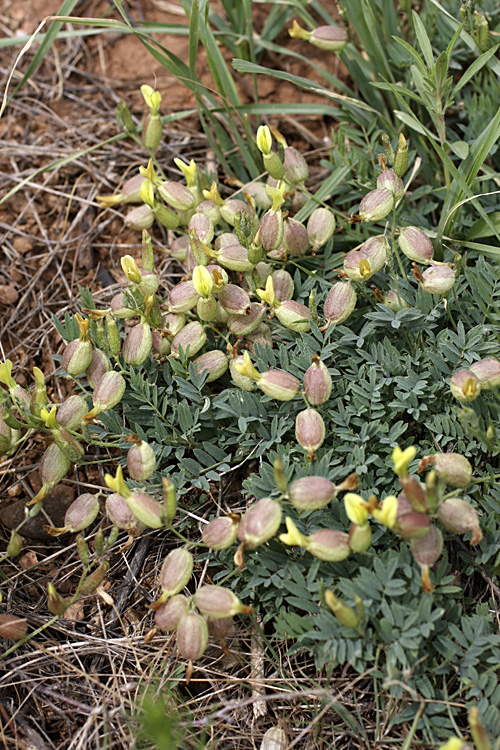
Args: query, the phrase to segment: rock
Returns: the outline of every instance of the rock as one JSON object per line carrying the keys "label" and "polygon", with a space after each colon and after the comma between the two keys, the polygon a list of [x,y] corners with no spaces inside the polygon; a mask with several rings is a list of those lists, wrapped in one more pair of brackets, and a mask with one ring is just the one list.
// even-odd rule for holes
{"label": "rock", "polygon": [[[44,526],[49,525],[61,528],[64,524],[64,517],[67,509],[73,501],[75,496],[74,490],[70,487],[65,485],[58,485],[50,491],[43,502],[42,509],[35,517],[27,520],[22,527],[19,532],[22,537],[40,541],[47,541],[55,539],[45,531]],[[25,518],[26,499],[22,499],[5,507],[0,510],[0,521],[10,530],[15,529]]]}

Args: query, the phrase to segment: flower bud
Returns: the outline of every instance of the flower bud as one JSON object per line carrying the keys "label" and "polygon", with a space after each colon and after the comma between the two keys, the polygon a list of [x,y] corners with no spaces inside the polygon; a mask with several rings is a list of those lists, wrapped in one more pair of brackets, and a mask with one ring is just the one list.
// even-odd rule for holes
{"label": "flower bud", "polygon": [[0,638],[18,641],[25,637],[27,630],[27,620],[23,618],[19,618],[10,614],[0,614]]}
{"label": "flower bud", "polygon": [[303,384],[304,394],[309,404],[313,406],[320,405],[329,400],[332,389],[332,377],[326,365],[320,360],[317,354],[312,359],[312,363],[304,375]]}
{"label": "flower bud", "polygon": [[248,614],[252,611],[252,607],[243,605],[235,594],[230,590],[222,586],[208,585],[203,585],[195,592],[194,599],[197,608],[203,615],[218,619],[230,617],[240,613],[244,614]]}
{"label": "flower bud", "polygon": [[431,266],[424,271],[420,283],[420,285],[423,291],[430,294],[438,294],[443,295],[448,293],[453,287],[455,283],[455,275],[453,270],[448,266]]}
{"label": "flower bud", "polygon": [[193,362],[197,370],[198,375],[201,375],[205,370],[208,371],[208,376],[205,382],[213,382],[222,376],[226,371],[228,367],[228,359],[226,355],[223,351],[216,349],[204,353]]}
{"label": "flower bud", "polygon": [[124,497],[116,492],[106,497],[106,512],[112,524],[119,529],[126,530],[129,534],[134,535],[141,533],[147,526],[141,523],[130,510]]}
{"label": "flower bud", "polygon": [[443,539],[440,531],[436,526],[431,525],[426,535],[420,538],[413,538],[410,543],[410,549],[415,560],[420,566],[422,573],[421,579],[424,591],[428,592],[432,591],[433,587],[430,581],[429,572],[429,568],[436,563],[441,554],[443,546]]}
{"label": "flower bud", "polygon": [[332,529],[320,529],[312,534],[308,539],[308,543],[306,548],[309,553],[318,559],[329,562],[338,562],[347,558],[350,554],[349,535],[344,532]]}
{"label": "flower bud", "polygon": [[267,253],[277,249],[280,245],[283,239],[283,234],[284,230],[283,223],[283,215],[281,210],[273,211],[271,208],[261,219],[259,225],[259,234],[260,240],[263,250]]}
{"label": "flower bud", "polygon": [[481,388],[481,385],[476,374],[470,370],[462,369],[455,372],[452,376],[450,382],[450,389],[454,397],[461,402],[468,402],[473,400],[479,396]]}
{"label": "flower bud", "polygon": [[39,470],[42,486],[40,490],[30,502],[30,504],[35,504],[45,498],[49,490],[57,485],[64,477],[68,471],[71,465],[70,459],[55,442],[49,445],[45,451],[42,457]]}
{"label": "flower bud", "polygon": [[110,371],[112,367],[110,360],[100,349],[95,349],[92,356],[92,360],[86,372],[87,381],[92,389],[96,388],[105,373]]}
{"label": "flower bud", "polygon": [[236,216],[241,213],[247,214],[252,221],[255,219],[255,212],[251,206],[244,201],[237,199],[228,199],[220,208],[221,216],[230,226],[234,226],[236,221]]}
{"label": "flower bud", "polygon": [[254,548],[266,542],[275,535],[278,530],[281,523],[282,511],[280,503],[270,498],[263,498],[251,506],[243,515],[238,527],[238,537],[243,544],[248,548]]}
{"label": "flower bud", "polygon": [[309,169],[306,161],[303,155],[296,148],[290,147],[285,147],[284,152],[284,175],[286,180],[294,185],[304,182],[309,177]]}
{"label": "flower bud", "polygon": [[315,451],[322,445],[326,433],[323,419],[317,410],[310,408],[300,411],[296,418],[295,433],[297,442],[307,451],[310,460],[314,458]]}
{"label": "flower bud", "polygon": [[476,509],[464,500],[457,498],[452,498],[446,500],[438,506],[438,519],[447,531],[458,534],[464,534],[470,531],[473,533],[469,544],[477,544],[482,540],[483,536],[479,523],[478,515]]}
{"label": "flower bud", "polygon": [[370,548],[372,539],[372,532],[369,523],[367,523],[360,525],[353,523],[351,526],[349,533],[349,545],[352,552],[360,553],[364,553]]}
{"label": "flower bud", "polygon": [[442,479],[449,485],[456,488],[464,488],[471,482],[473,469],[467,458],[457,453],[440,453],[423,457],[420,462],[418,472],[420,473],[430,464],[434,466],[438,477]]}
{"label": "flower bud", "polygon": [[288,497],[293,506],[302,510],[315,510],[326,506],[337,496],[337,488],[331,481],[326,478],[319,476],[306,476],[298,479],[291,483],[288,490]]}
{"label": "flower bud", "polygon": [[364,222],[373,222],[378,221],[386,217],[392,210],[394,206],[394,197],[393,193],[385,188],[378,188],[369,192],[361,201],[359,209],[359,215]]}
{"label": "flower bud", "polygon": [[181,313],[186,312],[195,307],[199,298],[199,294],[196,290],[192,281],[184,281],[186,282],[181,282],[171,289],[168,296],[168,308],[170,312],[177,313]]}
{"label": "flower bud", "polygon": [[420,538],[427,535],[430,526],[430,519],[427,514],[416,511],[409,502],[404,492],[401,492],[398,496],[396,523],[392,530],[399,536],[406,539]]}
{"label": "flower bud", "polygon": [[336,597],[334,593],[330,590],[325,590],[325,602],[339,622],[346,627],[352,629],[358,629],[360,625],[360,620],[356,611],[352,608]]}
{"label": "flower bud", "polygon": [[246,315],[251,309],[251,303],[248,294],[240,287],[234,284],[229,283],[219,292],[218,297],[219,302],[229,314],[236,315]]}
{"label": "flower bud", "polygon": [[264,372],[257,382],[257,386],[268,396],[280,401],[290,401],[296,396],[300,388],[300,382],[296,377],[282,370],[277,369]]}
{"label": "flower bud", "polygon": [[383,268],[387,260],[387,239],[384,237],[373,237],[364,243],[359,249],[348,252],[344,259],[344,271],[350,279],[357,281],[366,281]]}
{"label": "flower bud", "polygon": [[227,321],[227,326],[231,333],[239,337],[247,336],[258,328],[261,324],[266,312],[266,306],[263,304],[252,303],[249,312],[244,315],[230,315]]}
{"label": "flower bud", "polygon": [[164,603],[156,610],[154,618],[158,628],[163,631],[171,631],[176,629],[181,618],[187,613],[189,605],[189,599],[181,594],[177,594]]}
{"label": "flower bud", "polygon": [[88,340],[84,341],[80,339],[75,339],[67,345],[63,353],[61,363],[62,368],[71,375],[75,376],[84,372],[90,365],[92,361],[93,351],[92,343]]}
{"label": "flower bud", "polygon": [[377,182],[377,188],[384,188],[390,191],[393,195],[395,201],[400,201],[404,194],[404,186],[403,182],[392,169],[387,169],[378,175]]}
{"label": "flower bud", "polygon": [[238,533],[238,526],[240,518],[236,513],[231,515],[215,518],[204,527],[202,534],[202,539],[204,544],[211,549],[220,550],[229,548],[236,540]]}
{"label": "flower bud", "polygon": [[152,333],[150,325],[144,321],[134,326],[127,335],[124,342],[122,352],[122,356],[125,362],[133,367],[141,364],[147,359],[151,352],[152,346]]}
{"label": "flower bud", "polygon": [[496,388],[500,386],[500,362],[496,357],[492,356],[473,363],[470,367],[470,371],[478,378],[482,390],[486,390],[492,388]]}
{"label": "flower bud", "polygon": [[153,211],[149,205],[144,204],[131,209],[124,217],[124,221],[127,226],[136,231],[140,231],[151,228],[154,222],[155,218]]}
{"label": "flower bud", "polygon": [[206,333],[204,328],[199,321],[193,321],[182,328],[180,332],[174,336],[172,342],[171,355],[175,358],[179,358],[179,351],[181,347],[186,355],[189,357],[196,355],[206,342]]}
{"label": "flower bud", "polygon": [[211,220],[205,214],[197,212],[191,218],[188,225],[188,230],[196,233],[197,238],[208,245],[212,240],[214,235],[214,226]]}
{"label": "flower bud", "polygon": [[189,189],[185,186],[179,183],[172,181],[167,181],[158,186],[158,192],[166,203],[174,209],[184,211],[194,207],[195,205],[195,198]]}
{"label": "flower bud", "polygon": [[307,233],[310,241],[313,245],[313,254],[319,248],[325,245],[334,233],[336,225],[335,215],[328,209],[323,207],[319,207],[313,211],[307,222]]}
{"label": "flower bud", "polygon": [[296,332],[306,332],[310,330],[310,321],[312,317],[311,310],[304,305],[294,300],[286,300],[275,307],[276,318],[286,327]]}
{"label": "flower bud", "polygon": [[427,235],[420,229],[414,226],[410,226],[401,228],[398,240],[399,245],[402,251],[409,259],[418,263],[429,263],[432,261],[434,249],[431,241]]}
{"label": "flower bud", "polygon": [[408,149],[407,142],[405,138],[402,133],[399,136],[399,142],[398,147],[395,154],[394,163],[394,170],[399,177],[402,177],[405,173],[407,169],[408,165]]}
{"label": "flower bud", "polygon": [[230,245],[225,245],[217,252],[217,262],[225,268],[243,273],[250,272],[255,265],[250,261],[247,249],[237,242]]}
{"label": "flower bud", "polygon": [[134,481],[142,482],[150,478],[154,472],[156,467],[156,462],[154,450],[149,444],[133,435],[135,444],[130,447],[127,453],[127,468],[130,476]]}
{"label": "flower bud", "polygon": [[205,618],[194,612],[188,612],[179,619],[177,626],[177,644],[182,657],[191,661],[195,661],[201,657],[206,649],[208,641],[208,628]]}
{"label": "flower bud", "polygon": [[328,324],[339,324],[345,321],[351,314],[356,306],[357,296],[353,288],[349,282],[337,282],[330,289],[324,303],[323,311]]}
{"label": "flower bud", "polygon": [[160,573],[160,586],[162,590],[161,600],[164,601],[168,598],[181,592],[190,580],[193,570],[194,563],[192,554],[188,551],[186,547],[180,547],[171,551],[166,557],[162,565]]}

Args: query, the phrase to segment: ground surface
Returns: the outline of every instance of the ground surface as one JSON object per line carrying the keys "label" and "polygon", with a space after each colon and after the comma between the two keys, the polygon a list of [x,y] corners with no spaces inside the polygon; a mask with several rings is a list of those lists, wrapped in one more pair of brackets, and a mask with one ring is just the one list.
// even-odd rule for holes
{"label": "ground surface", "polygon": [[[146,152],[130,141],[98,145],[118,132],[113,112],[122,99],[129,104],[138,122],[142,114],[139,86],[146,82],[163,92],[163,114],[191,107],[192,101],[185,87],[168,75],[131,36],[99,36],[58,41],[38,71],[9,104],[0,122],[0,196],[18,190],[0,206],[0,326],[1,358],[12,358],[18,383],[31,384],[31,369],[35,364],[46,373],[51,400],[58,403],[70,392],[71,384],[51,376],[57,367],[50,356],[61,352],[63,344],[50,319],[78,309],[78,284],[91,287],[99,303],[105,304],[123,281],[119,258],[125,253],[139,254],[138,235],[124,227],[121,211],[99,209],[95,195],[112,192],[146,160]],[[149,643],[144,637],[152,625],[152,614],[147,608],[159,563],[168,548],[168,541],[148,536],[113,558],[111,570],[98,595],[82,600],[67,616],[4,661],[0,678],[0,734],[4,747],[69,748],[133,747],[128,718],[147,687],[165,696],[178,685],[186,709],[194,710],[198,725],[185,747],[195,747],[196,733],[206,726],[211,748],[257,748],[267,727],[280,723],[286,728],[291,748],[362,747],[349,731],[330,731],[334,699],[352,707],[354,683],[359,701],[360,677],[340,674],[329,689],[304,655],[290,662],[284,651],[279,674],[267,662],[257,633],[235,632],[229,638],[227,655],[216,640],[187,688],[183,685],[184,665],[179,661],[172,638],[158,635]],[[28,618],[31,629],[47,623],[46,584],[58,577],[62,595],[71,595],[79,565],[71,536],[49,541],[43,529],[46,517],[33,521],[21,556],[3,565],[8,582],[3,595],[7,610]],[[36,467],[44,446],[35,436],[21,454],[0,462],[0,509],[5,544],[11,527],[20,521],[25,503],[41,486]],[[166,170],[174,175],[173,156],[202,161],[212,158],[195,116],[165,128],[163,144],[156,154]],[[0,19],[3,35],[9,37],[31,34],[45,15],[59,9],[57,0],[6,1]],[[318,152],[326,147],[331,123],[313,115],[294,119],[284,116],[273,121],[293,143]],[[70,476],[43,507],[56,526],[75,493],[103,485],[103,468]],[[131,18],[184,24],[184,15],[177,2],[147,0],[126,6]],[[289,85],[262,77],[259,96],[263,102],[308,101],[311,97]],[[73,14],[89,18],[114,12],[105,2],[80,2]],[[167,287],[182,273],[164,253],[159,262],[162,284]],[[11,47],[0,54],[2,91],[19,48]],[[300,75],[314,75],[300,63],[270,58],[267,63]],[[168,49],[187,59],[187,37],[169,37]],[[372,698],[368,693],[357,708],[369,728],[373,719]],[[94,145],[95,151],[46,170],[49,164]],[[210,79],[206,62],[200,53],[197,74],[209,85]],[[154,244],[160,250],[167,248],[169,236],[155,229]],[[264,3],[254,19],[257,32],[267,9]],[[17,69],[22,72],[32,58],[34,47],[23,58]],[[247,101],[251,90],[247,81],[237,83]],[[324,5],[332,13],[334,0],[325,0]],[[282,43],[301,45],[284,37]]]}

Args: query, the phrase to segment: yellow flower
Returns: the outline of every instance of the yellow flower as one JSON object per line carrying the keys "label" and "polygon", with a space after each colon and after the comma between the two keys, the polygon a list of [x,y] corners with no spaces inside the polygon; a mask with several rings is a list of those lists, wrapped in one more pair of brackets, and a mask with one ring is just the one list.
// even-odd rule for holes
{"label": "yellow flower", "polygon": [[304,29],[300,26],[295,19],[293,22],[292,28],[288,30],[289,36],[293,38],[309,39],[312,33]]}
{"label": "yellow flower", "polygon": [[12,361],[7,360],[4,362],[0,363],[0,382],[5,384],[9,389],[16,388],[16,383],[11,374],[12,370]]}
{"label": "yellow flower", "polygon": [[383,525],[390,529],[395,528],[398,506],[398,500],[396,496],[387,496],[379,507],[372,510],[372,514],[373,518]]}
{"label": "yellow flower", "polygon": [[261,375],[252,364],[250,356],[247,350],[245,350],[243,356],[243,363],[239,363],[235,362],[234,367],[238,373],[247,377],[253,380],[257,380],[261,378]]}
{"label": "yellow flower", "polygon": [[174,158],[174,162],[176,165],[182,172],[185,178],[188,187],[194,187],[196,183],[196,179],[195,177],[197,168],[195,161],[191,158],[189,165],[188,165],[179,158]]}
{"label": "yellow flower", "polygon": [[368,504],[364,501],[362,497],[354,493],[345,493],[344,500],[345,510],[349,520],[359,526],[363,526],[367,523],[369,515]]}
{"label": "yellow flower", "polygon": [[123,497],[128,497],[132,494],[124,480],[123,475],[122,467],[118,465],[115,477],[107,473],[105,476],[105,481],[108,488],[119,494]]}
{"label": "yellow flower", "polygon": [[401,477],[406,477],[408,474],[408,466],[414,458],[416,454],[416,448],[413,446],[407,448],[403,451],[398,445],[393,449],[392,458],[394,466],[394,470],[397,475]]}
{"label": "yellow flower", "polygon": [[155,204],[155,199],[153,183],[150,179],[146,178],[142,183],[139,189],[139,194],[142,201],[151,208],[154,208]]}
{"label": "yellow flower", "polygon": [[210,200],[214,202],[219,207],[224,205],[224,201],[221,197],[218,192],[217,186],[215,181],[213,181],[210,190],[203,190],[203,195],[206,200]]}
{"label": "yellow flower", "polygon": [[440,745],[439,750],[461,750],[465,742],[461,738],[455,737],[450,737],[446,743]]}
{"label": "yellow flower", "polygon": [[267,279],[265,291],[264,289],[257,289],[256,291],[260,298],[271,306],[273,306],[276,301],[276,297],[274,291],[273,280],[270,275]]}
{"label": "yellow flower", "polygon": [[266,186],[266,190],[269,196],[271,197],[273,202],[271,210],[275,213],[280,209],[284,202],[284,195],[286,191],[286,183],[279,180],[275,188],[268,185]]}
{"label": "yellow flower", "polygon": [[213,284],[212,276],[205,266],[197,265],[194,269],[192,275],[192,282],[195,289],[198,294],[205,299],[209,298],[212,292]]}
{"label": "yellow flower", "polygon": [[260,125],[257,131],[256,142],[258,147],[260,151],[263,155],[268,155],[271,153],[272,139],[271,131],[267,125]]}
{"label": "yellow flower", "polygon": [[40,410],[40,418],[44,421],[47,428],[53,430],[58,430],[58,425],[56,419],[56,413],[57,409],[55,405],[53,405],[49,413],[48,408],[44,407]]}
{"label": "yellow flower", "polygon": [[128,280],[133,283],[138,284],[142,281],[142,276],[139,268],[134,258],[130,255],[126,255],[121,258],[121,265],[124,272]]}
{"label": "yellow flower", "polygon": [[279,536],[280,541],[285,544],[291,546],[307,547],[308,542],[308,538],[300,532],[291,518],[287,517],[285,520],[287,529],[287,533]]}
{"label": "yellow flower", "polygon": [[143,96],[145,102],[148,107],[153,113],[157,113],[161,102],[161,95],[159,91],[155,91],[150,85],[144,84],[140,89]]}

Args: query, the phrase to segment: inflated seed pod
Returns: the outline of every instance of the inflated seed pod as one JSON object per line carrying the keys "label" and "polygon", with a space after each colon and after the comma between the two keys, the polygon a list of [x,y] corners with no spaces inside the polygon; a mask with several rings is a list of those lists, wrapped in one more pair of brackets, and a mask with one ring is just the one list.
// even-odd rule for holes
{"label": "inflated seed pod", "polygon": [[386,217],[392,210],[394,206],[394,196],[392,191],[385,188],[378,188],[365,195],[360,204],[359,211],[359,215],[364,222],[373,222],[378,221]]}
{"label": "inflated seed pod", "polygon": [[87,401],[82,396],[75,394],[66,399],[58,408],[56,414],[56,421],[60,426],[72,431],[80,429],[83,417],[88,411]]}
{"label": "inflated seed pod", "polygon": [[125,497],[125,501],[129,509],[137,520],[149,528],[157,529],[162,528],[165,524],[165,511],[163,505],[150,496],[145,493],[137,492],[133,492],[129,496]]}
{"label": "inflated seed pod", "polygon": [[234,514],[230,516],[225,516],[216,518],[211,521],[203,528],[202,537],[203,542],[211,549],[220,550],[229,548],[236,540],[238,532],[238,526],[240,519],[239,515]]}
{"label": "inflated seed pod", "polygon": [[212,224],[215,225],[220,221],[221,217],[220,209],[214,201],[210,200],[203,200],[198,205],[196,209],[197,212],[204,215],[211,220]]}
{"label": "inflated seed pod", "polygon": [[54,442],[47,447],[42,457],[39,470],[42,486],[40,490],[31,502],[34,503],[44,499],[50,489],[56,486],[64,477],[68,471],[71,465],[70,459],[64,451]]}
{"label": "inflated seed pod", "polygon": [[151,326],[147,322],[143,321],[132,328],[127,335],[124,341],[122,351],[122,356],[125,362],[132,366],[137,366],[143,363],[149,356],[151,352],[153,343]]}
{"label": "inflated seed pod", "polygon": [[184,547],[180,547],[171,551],[166,557],[162,565],[160,573],[160,586],[162,590],[162,599],[165,599],[181,592],[190,580],[193,570],[194,563],[192,554]]}
{"label": "inflated seed pod", "polygon": [[259,235],[261,244],[264,252],[268,253],[277,249],[280,245],[283,239],[284,226],[283,225],[283,215],[281,210],[274,211],[271,209],[263,216],[259,224]]}
{"label": "inflated seed pod", "polygon": [[182,615],[177,624],[177,644],[182,657],[191,661],[195,661],[201,657],[205,651],[208,643],[208,628],[205,618],[197,613],[193,612],[188,612]]}
{"label": "inflated seed pod", "polygon": [[124,222],[127,226],[136,231],[140,231],[151,228],[154,222],[155,218],[153,211],[150,206],[144,204],[131,209],[124,217]]}
{"label": "inflated seed pod", "polygon": [[194,601],[199,611],[204,615],[212,618],[219,619],[230,617],[240,613],[247,614],[252,611],[252,607],[243,605],[236,595],[229,589],[221,586],[209,585],[207,584],[200,587],[196,592],[194,596]]}
{"label": "inflated seed pod", "polygon": [[462,402],[468,402],[473,400],[479,396],[481,389],[481,384],[476,374],[470,370],[462,369],[455,372],[452,376],[450,382],[450,389],[453,396],[458,400]]}
{"label": "inflated seed pod", "polygon": [[384,188],[392,192],[396,202],[400,200],[404,194],[404,185],[402,179],[396,175],[393,169],[386,169],[385,171],[380,173],[377,179],[377,188]]}
{"label": "inflated seed pod", "polygon": [[349,543],[349,536],[347,533],[332,529],[321,529],[308,536],[308,542],[306,547],[307,551],[315,557],[324,561],[337,562],[341,561],[347,558],[351,551]]}
{"label": "inflated seed pod", "polygon": [[421,288],[425,293],[443,295],[448,293],[453,288],[456,279],[454,271],[449,266],[431,266],[424,271],[420,283]]}
{"label": "inflated seed pod", "polygon": [[336,225],[335,215],[328,209],[323,207],[319,207],[313,211],[307,223],[307,231],[308,237],[315,250],[325,245],[334,233]]}
{"label": "inflated seed pod", "polygon": [[180,619],[187,613],[189,605],[189,599],[181,594],[177,594],[164,603],[156,610],[154,618],[158,628],[163,631],[169,631],[177,629]]}
{"label": "inflated seed pod", "polygon": [[227,269],[243,273],[251,272],[254,267],[254,263],[251,262],[249,258],[247,249],[237,242],[230,245],[224,245],[217,253],[217,262],[222,266]]}
{"label": "inflated seed pod", "polygon": [[486,390],[492,388],[496,388],[500,386],[500,362],[496,357],[492,356],[480,360],[474,363],[470,366],[470,370],[478,379],[482,390]]}
{"label": "inflated seed pod", "polygon": [[422,458],[417,471],[420,473],[429,465],[433,466],[439,478],[441,478],[449,485],[456,488],[464,488],[471,482],[473,470],[472,466],[466,457],[456,453],[437,453],[439,454],[429,455]]}
{"label": "inflated seed pod", "polygon": [[206,342],[206,333],[204,328],[199,321],[193,321],[182,328],[180,332],[172,339],[171,346],[171,357],[179,358],[179,351],[181,347],[189,357],[195,356],[200,350]]}
{"label": "inflated seed pod", "polygon": [[337,488],[331,481],[324,477],[318,476],[309,476],[300,478],[291,483],[288,490],[288,497],[293,506],[302,510],[315,510],[326,506],[337,496]]}
{"label": "inflated seed pod", "polygon": [[401,537],[407,539],[412,539],[424,537],[428,533],[430,526],[430,517],[425,513],[419,512],[415,510],[403,491],[398,497],[396,524],[392,530],[396,534]]}
{"label": "inflated seed pod", "polygon": [[324,315],[329,324],[339,324],[345,321],[351,314],[356,306],[357,296],[355,291],[349,282],[339,282],[334,284],[329,291],[324,304]]}
{"label": "inflated seed pod", "polygon": [[0,638],[17,641],[22,639],[26,635],[28,624],[26,619],[17,617],[13,615],[5,613],[1,613],[0,616]]}
{"label": "inflated seed pod", "polygon": [[329,51],[337,53],[344,49],[347,44],[348,38],[346,28],[332,25],[324,25],[318,27],[311,32],[311,36],[307,40],[314,46],[325,51]]}
{"label": "inflated seed pod", "polygon": [[296,396],[300,388],[300,381],[294,376],[282,370],[277,369],[275,370],[269,370],[262,374],[257,381],[257,385],[264,393],[270,397],[280,401],[290,401]]}
{"label": "inflated seed pod", "polygon": [[118,493],[113,493],[106,498],[105,508],[107,514],[112,524],[119,529],[126,530],[129,534],[134,535],[141,533],[147,528],[145,524],[141,523],[131,511],[128,506],[124,497]]}
{"label": "inflated seed pod", "polygon": [[95,349],[93,352],[92,359],[90,364],[86,371],[87,381],[92,389],[96,388],[105,373],[110,371],[112,369],[112,365],[109,359],[104,352],[99,349]]}
{"label": "inflated seed pod", "polygon": [[293,147],[286,146],[284,150],[284,175],[287,181],[295,185],[303,182],[309,177],[309,169],[306,160],[300,151]]}
{"label": "inflated seed pod", "polygon": [[348,252],[344,259],[344,271],[351,280],[358,281],[366,281],[383,268],[387,260],[387,239],[384,237],[373,237],[364,243],[359,249]]}
{"label": "inflated seed pod", "polygon": [[251,309],[251,302],[247,293],[239,286],[234,284],[228,283],[218,294],[218,301],[230,315],[246,315]]}
{"label": "inflated seed pod", "polygon": [[2,411],[0,409],[0,456],[4,455],[10,449],[12,441],[12,428],[8,425],[5,422],[2,415]]}
{"label": "inflated seed pod", "polygon": [[438,519],[447,531],[458,534],[464,534],[471,531],[472,535],[470,542],[471,545],[479,543],[483,539],[483,534],[480,527],[478,515],[476,509],[471,505],[465,501],[459,498],[449,498],[440,504],[438,508]]}
{"label": "inflated seed pod", "polygon": [[137,440],[129,449],[127,453],[127,467],[130,477],[136,481],[142,482],[150,478],[156,469],[156,462],[155,453],[152,447],[144,441],[134,436]]}
{"label": "inflated seed pod", "polygon": [[181,282],[171,289],[168,296],[168,305],[170,313],[183,313],[189,311],[195,307],[200,296],[193,285],[192,281]]}
{"label": "inflated seed pod", "polygon": [[295,429],[296,440],[302,448],[307,451],[309,458],[313,458],[315,452],[322,444],[324,440],[326,432],[323,419],[317,410],[309,408],[298,413],[296,418]]}
{"label": "inflated seed pod", "polygon": [[137,309],[128,306],[125,302],[125,293],[122,291],[113,296],[110,303],[110,308],[113,318],[118,319],[127,319],[137,315]]}
{"label": "inflated seed pod", "polygon": [[93,393],[93,403],[95,408],[99,413],[112,408],[119,403],[125,391],[126,383],[122,375],[114,370],[104,374]]}
{"label": "inflated seed pod", "polygon": [[158,186],[158,192],[166,203],[174,209],[184,211],[194,207],[195,205],[195,198],[189,189],[185,186],[179,183],[171,181],[167,181]]}
{"label": "inflated seed pod", "polygon": [[188,225],[188,230],[196,233],[197,238],[206,244],[210,243],[212,241],[214,234],[214,226],[212,221],[205,214],[197,212],[191,218]]}
{"label": "inflated seed pod", "polygon": [[195,359],[193,363],[197,369],[198,375],[201,375],[205,370],[208,371],[208,376],[206,382],[212,382],[218,379],[226,372],[229,363],[227,356],[223,351],[216,349],[204,353]]}
{"label": "inflated seed pod", "polygon": [[415,561],[419,564],[422,573],[421,578],[423,590],[429,592],[433,590],[429,574],[429,568],[436,563],[440,556],[443,548],[443,540],[440,530],[432,524],[424,537],[411,539],[410,548]]}
{"label": "inflated seed pod", "polygon": [[96,495],[88,493],[84,493],[75,499],[68,508],[65,514],[64,521],[64,530],[72,533],[76,533],[85,529],[94,521],[98,514],[100,509],[99,501]]}
{"label": "inflated seed pod", "polygon": [[252,221],[255,217],[255,212],[249,204],[239,199],[230,199],[225,201],[223,206],[220,207],[221,217],[231,226],[235,225],[237,215],[243,213],[247,214]]}
{"label": "inflated seed pod", "polygon": [[88,340],[84,341],[80,339],[75,339],[67,345],[63,353],[61,363],[62,368],[71,375],[78,375],[84,372],[90,365],[92,361],[93,351],[92,343]]}
{"label": "inflated seed pod", "polygon": [[270,498],[263,498],[251,506],[242,517],[238,527],[238,537],[243,544],[248,548],[254,548],[264,543],[273,537],[278,530],[281,523],[282,511],[280,503]]}
{"label": "inflated seed pod", "polygon": [[253,354],[255,351],[255,344],[258,343],[264,346],[269,345],[271,348],[273,344],[271,328],[263,322],[257,328],[244,338],[243,346]]}
{"label": "inflated seed pod", "polygon": [[266,314],[267,308],[265,304],[251,303],[250,311],[244,315],[229,315],[227,322],[227,326],[231,333],[240,337],[249,335],[259,327],[263,320]]}
{"label": "inflated seed pod", "polygon": [[420,229],[414,226],[402,227],[398,238],[398,243],[402,251],[409,259],[418,263],[429,263],[432,261],[434,249],[431,241],[427,235]]}
{"label": "inflated seed pod", "polygon": [[278,269],[271,274],[273,282],[273,288],[277,300],[281,302],[292,299],[294,291],[294,282],[290,273],[283,269]]}
{"label": "inflated seed pod", "polygon": [[304,375],[303,384],[304,395],[311,406],[320,405],[328,401],[331,395],[333,383],[331,375],[325,364],[320,360],[317,354],[312,359],[312,363]]}

